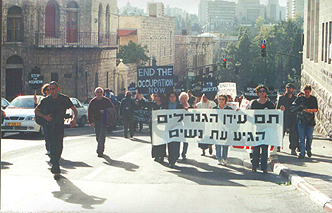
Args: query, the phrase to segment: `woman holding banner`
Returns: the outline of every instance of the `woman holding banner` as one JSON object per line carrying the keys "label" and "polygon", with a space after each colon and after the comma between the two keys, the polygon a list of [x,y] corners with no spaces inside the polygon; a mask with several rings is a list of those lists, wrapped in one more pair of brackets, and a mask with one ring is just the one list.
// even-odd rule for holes
{"label": "woman holding banner", "polygon": [[[139,101],[139,105],[147,108],[151,110],[157,110],[165,108],[164,102],[164,94],[152,94],[151,97],[152,101],[147,101],[144,99],[143,99],[141,94],[137,93],[137,97]],[[156,146],[152,145],[152,157],[153,157],[155,161],[162,163],[164,162],[164,157],[166,157],[166,144],[162,144],[164,145],[158,145]],[[152,121],[150,121],[149,127],[150,131],[150,136],[152,141]]]}
{"label": "woman holding banner", "polygon": [[[168,148],[168,156],[169,166],[170,168],[174,168],[175,164],[178,159],[180,155],[180,142],[178,142],[172,141],[167,144]],[[164,106],[165,108],[163,109],[183,109],[183,107],[178,101],[176,92],[172,91],[168,96],[168,98],[169,102]]]}
{"label": "woman holding banner", "polygon": [[[267,94],[269,90],[265,85],[260,85],[255,88],[255,92],[258,96],[258,99],[254,100],[248,105],[248,109],[265,109],[263,110],[270,109],[275,109],[275,107],[273,103],[267,98]],[[259,167],[260,150],[262,150],[261,159],[261,168],[263,171],[263,173],[268,173],[267,168],[268,149],[268,145],[260,145],[258,146],[254,146],[252,156],[253,157],[252,162],[253,168],[252,166],[252,171],[257,172],[257,168]]]}
{"label": "woman holding banner", "polygon": [[[179,96],[179,100],[180,104],[179,105],[179,109],[183,109],[188,110],[190,108],[192,108],[188,102],[189,98],[189,95],[185,92],[181,92],[181,94]],[[186,157],[186,155],[188,148],[188,144],[189,143],[185,142],[183,144],[183,150],[181,154],[181,155],[184,160],[188,159]]]}
{"label": "woman holding banner", "polygon": [[[207,98],[205,94],[203,94],[201,98],[200,102],[197,103],[195,108],[200,109],[211,109],[215,107],[216,107],[216,103],[212,101],[211,101]],[[209,149],[209,154],[212,155],[212,144],[199,143],[198,146],[199,147],[202,149],[202,156],[205,156],[205,150],[208,149]]]}
{"label": "woman holding banner", "polygon": [[[229,147],[228,145],[217,145],[217,144],[215,145],[216,149],[216,157],[220,164],[224,166],[226,166],[227,162],[228,151]],[[228,106],[226,106],[227,100],[227,95],[225,94],[220,94],[216,96],[216,98],[218,102],[218,106],[213,107],[213,109],[228,109],[232,110],[232,108]],[[221,147],[223,148],[221,154]]]}

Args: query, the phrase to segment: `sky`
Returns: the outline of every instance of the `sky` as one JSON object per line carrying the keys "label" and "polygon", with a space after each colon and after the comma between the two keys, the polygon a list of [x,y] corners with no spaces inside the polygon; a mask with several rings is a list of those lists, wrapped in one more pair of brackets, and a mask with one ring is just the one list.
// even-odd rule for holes
{"label": "sky", "polygon": [[[129,2],[130,2],[131,6],[137,7],[144,10],[146,13],[147,2],[152,2],[150,1],[157,2],[162,2],[166,8],[167,4],[171,7],[175,7],[183,9],[190,13],[198,14],[198,5],[200,1],[201,0],[118,0],[118,8],[120,8],[124,6]],[[288,0],[279,0],[279,4],[282,6],[286,6],[286,1]],[[262,5],[263,4],[267,4],[268,0],[261,0]],[[237,0],[229,0],[227,1],[233,2],[237,2]]]}

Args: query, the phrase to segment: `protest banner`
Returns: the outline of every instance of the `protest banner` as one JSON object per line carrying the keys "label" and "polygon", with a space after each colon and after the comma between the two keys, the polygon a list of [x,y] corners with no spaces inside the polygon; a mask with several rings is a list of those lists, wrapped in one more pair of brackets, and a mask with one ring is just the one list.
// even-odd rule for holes
{"label": "protest banner", "polygon": [[236,84],[236,83],[229,82],[225,82],[223,83],[219,83],[218,88],[219,89],[218,94],[222,94],[231,95],[231,96],[234,100],[237,95]]}
{"label": "protest banner", "polygon": [[141,123],[149,124],[151,120],[151,110],[145,109],[140,109],[138,110],[134,110],[134,121],[143,122]]}
{"label": "protest banner", "polygon": [[282,146],[283,134],[283,111],[279,110],[245,110],[241,111],[229,110],[207,109],[189,109],[188,111],[184,110],[157,110],[152,112],[152,145],[159,145],[174,141],[194,143],[216,144],[223,145],[246,146],[269,145],[278,146]]}
{"label": "protest banner", "polygon": [[233,109],[238,109],[239,107],[239,102],[227,102],[226,105],[227,106],[231,107]]}
{"label": "protest banner", "polygon": [[173,66],[148,66],[146,67],[137,67],[137,86],[141,94],[165,93],[167,93],[171,91],[173,91],[174,84],[173,73]]}
{"label": "protest banner", "polygon": [[240,106],[240,109],[246,109],[250,102],[250,101],[246,99],[242,99]]}

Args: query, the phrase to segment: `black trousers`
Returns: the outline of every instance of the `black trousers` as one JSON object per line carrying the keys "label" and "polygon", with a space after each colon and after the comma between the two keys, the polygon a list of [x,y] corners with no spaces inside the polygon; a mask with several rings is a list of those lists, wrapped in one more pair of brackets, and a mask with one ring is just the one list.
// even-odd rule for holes
{"label": "black trousers", "polygon": [[64,125],[47,125],[49,124],[45,125],[45,128],[49,143],[50,153],[50,161],[52,165],[51,171],[53,174],[58,173],[60,173],[60,168],[59,163],[63,149]]}
{"label": "black trousers", "polygon": [[134,135],[134,124],[133,115],[129,115],[131,114],[127,115],[123,115],[124,132],[124,136],[127,137],[128,135],[128,129],[129,127],[130,136],[133,137]]}
{"label": "black trousers", "polygon": [[168,160],[170,164],[174,165],[178,159],[180,155],[180,142],[171,142],[167,144],[168,146]]}
{"label": "black trousers", "polygon": [[[295,149],[299,147],[299,138],[298,133],[297,122],[295,122],[291,124],[289,130],[289,137],[290,149],[294,151],[295,151]],[[285,135],[286,130],[285,128],[284,133]]]}

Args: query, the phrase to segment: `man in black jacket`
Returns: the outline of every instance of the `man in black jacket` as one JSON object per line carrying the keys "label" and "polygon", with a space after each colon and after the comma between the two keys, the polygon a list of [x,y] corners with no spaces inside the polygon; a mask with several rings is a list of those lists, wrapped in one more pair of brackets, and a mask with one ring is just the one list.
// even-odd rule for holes
{"label": "man in black jacket", "polygon": [[127,91],[125,95],[125,98],[121,101],[120,110],[120,115],[123,120],[124,126],[124,137],[127,138],[128,138],[128,128],[129,126],[130,137],[132,138],[134,135],[134,119],[133,121],[134,114],[134,110],[138,108],[136,105],[135,101],[132,98],[132,93],[129,91]]}
{"label": "man in black jacket", "polygon": [[292,155],[296,155],[296,149],[299,145],[299,141],[297,127],[297,122],[296,113],[292,113],[290,109],[290,106],[291,108],[293,102],[295,101],[296,97],[293,92],[294,90],[294,86],[291,82],[286,85],[286,93],[280,97],[277,105],[277,109],[280,109],[284,111],[284,135],[286,131],[287,132],[289,133],[289,138],[291,153]]}

